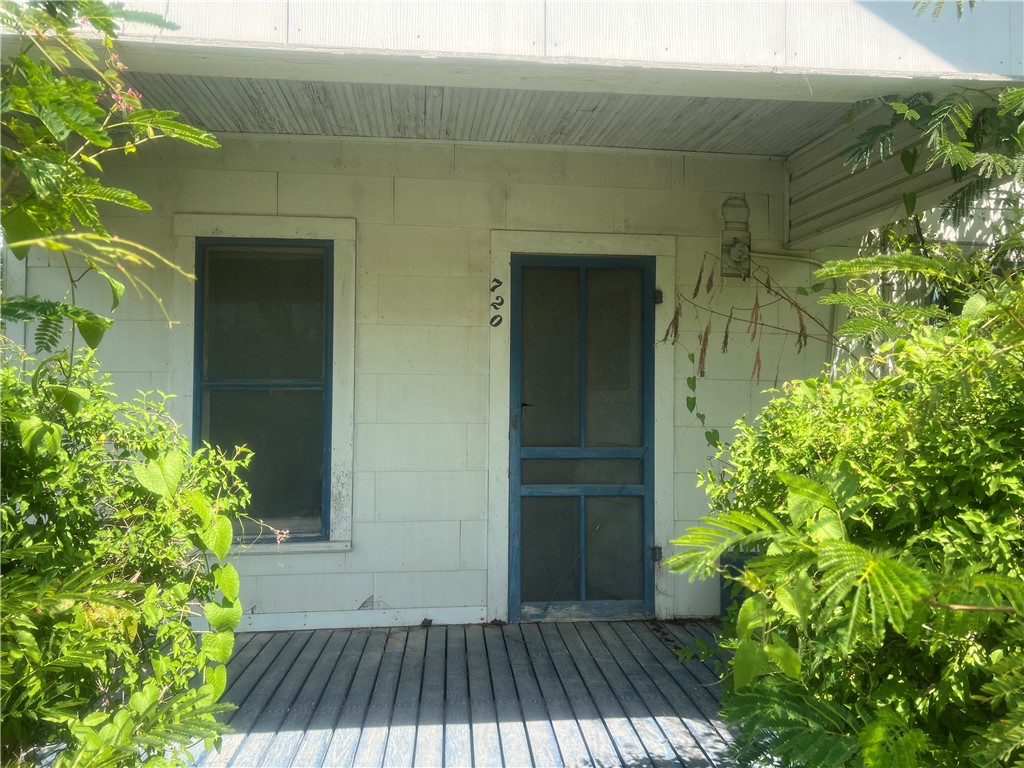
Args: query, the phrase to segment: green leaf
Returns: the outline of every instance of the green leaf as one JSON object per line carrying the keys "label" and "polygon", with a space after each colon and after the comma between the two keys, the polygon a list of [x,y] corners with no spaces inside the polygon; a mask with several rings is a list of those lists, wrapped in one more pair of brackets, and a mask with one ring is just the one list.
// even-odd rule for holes
{"label": "green leaf", "polygon": [[90,400],[91,396],[88,390],[78,387],[70,387],[62,385],[49,385],[46,388],[50,395],[59,406],[69,413],[73,415],[77,414],[83,404]]}
{"label": "green leaf", "polygon": [[239,595],[240,583],[239,575],[233,565],[229,563],[223,563],[214,570],[214,576],[217,586],[223,593],[226,598],[230,600],[237,600]]}
{"label": "green leaf", "polygon": [[91,728],[96,726],[106,721],[108,717],[108,713],[96,711],[98,712],[91,712],[83,718],[82,723],[84,725]]}
{"label": "green leaf", "polygon": [[206,496],[200,491],[194,489],[190,489],[184,492],[183,497],[186,504],[196,513],[200,520],[202,529],[208,526],[213,514],[210,503]]}
{"label": "green leaf", "polygon": [[212,700],[215,701],[220,698],[227,686],[227,676],[226,667],[222,665],[207,667],[205,674],[205,683],[211,686],[213,693]]}
{"label": "green leaf", "polygon": [[904,169],[907,175],[913,175],[920,152],[918,148],[908,149],[902,151],[900,159]]}
{"label": "green leaf", "polygon": [[31,247],[31,241],[41,238],[46,234],[26,212],[24,207],[18,207],[4,212],[0,223],[3,229],[5,243],[14,245],[8,245],[16,257],[21,260],[26,258]]}
{"label": "green leaf", "polygon": [[231,632],[238,624],[242,615],[241,604],[237,601],[225,601],[226,605],[211,602],[204,604],[204,614],[211,628],[217,632]]}
{"label": "green leaf", "polygon": [[917,197],[915,192],[908,192],[901,195],[907,217],[912,216],[916,208]]}
{"label": "green leaf", "polygon": [[928,583],[919,570],[896,561],[891,553],[866,549],[850,542],[831,541],[820,544],[818,550],[818,565],[822,572],[819,604],[826,619],[834,615],[847,624],[847,633],[842,644],[844,651],[848,651],[857,637],[863,635],[870,637],[876,645],[882,641],[887,621],[897,632],[902,631],[918,600],[929,592]]}
{"label": "green leaf", "polygon": [[233,532],[230,520],[222,515],[216,515],[211,519],[209,524],[200,530],[199,536],[205,547],[214,553],[218,560],[223,560],[229,552]]}
{"label": "green leaf", "polygon": [[234,645],[234,633],[230,631],[225,631],[221,632],[207,632],[202,634],[202,648],[209,659],[226,664],[230,659]]}
{"label": "green leaf", "polygon": [[691,376],[686,378],[686,384],[688,389],[692,392],[696,392],[697,384],[697,376]]}
{"label": "green leaf", "polygon": [[801,659],[799,653],[787,644],[776,634],[772,639],[772,643],[765,648],[768,658],[789,678],[799,681],[801,677]]}
{"label": "green leaf", "polygon": [[89,311],[77,308],[69,316],[84,340],[91,349],[95,349],[101,342],[106,330],[112,326],[112,321],[108,318],[102,317]]}
{"label": "green leaf", "polygon": [[765,599],[759,595],[753,595],[744,600],[737,615],[736,628],[736,634],[742,640],[751,639],[754,628],[762,625],[765,606]]}
{"label": "green leaf", "polygon": [[707,444],[711,447],[717,447],[721,444],[720,433],[718,429],[713,429],[705,432],[705,437]]}
{"label": "green leaf", "polygon": [[759,677],[771,671],[771,665],[765,650],[761,644],[752,640],[742,640],[738,645],[733,658],[734,685],[737,690],[747,686]]}
{"label": "green leaf", "polygon": [[821,507],[836,511],[838,510],[829,490],[821,484],[804,476],[785,471],[779,471],[776,475],[781,482],[785,483],[790,493],[805,498]]}
{"label": "green leaf", "polygon": [[136,463],[132,465],[133,474],[141,485],[151,492],[165,499],[171,499],[177,491],[184,468],[182,457],[180,453],[172,451],[153,460],[143,463]]}
{"label": "green leaf", "polygon": [[962,316],[968,319],[975,320],[980,319],[986,315],[989,302],[985,296],[980,293],[976,293],[965,302],[961,311]]}
{"label": "green leaf", "polygon": [[810,617],[814,601],[814,590],[812,582],[806,572],[799,572],[789,584],[782,585],[776,591],[775,596],[776,600],[783,611],[797,619],[803,627]]}
{"label": "green leaf", "polygon": [[111,290],[112,298],[112,302],[111,311],[116,310],[125,291],[125,285],[111,276],[103,269],[99,267],[94,267],[96,273],[106,280]]}
{"label": "green leaf", "polygon": [[56,455],[61,449],[61,441],[63,434],[63,428],[59,425],[48,421],[44,421],[39,417],[34,415],[26,419],[22,420],[18,423],[22,446],[26,452],[39,456],[48,455]]}
{"label": "green leaf", "polygon": [[691,396],[686,396],[685,400],[687,411],[692,414],[695,410],[697,401],[695,397]]}

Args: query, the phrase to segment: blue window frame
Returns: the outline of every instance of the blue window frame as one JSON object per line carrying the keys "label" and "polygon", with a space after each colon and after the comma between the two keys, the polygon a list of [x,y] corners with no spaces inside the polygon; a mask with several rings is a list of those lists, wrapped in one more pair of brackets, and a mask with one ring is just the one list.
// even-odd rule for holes
{"label": "blue window frame", "polygon": [[323,539],[329,530],[330,462],[333,241],[202,238],[196,240],[196,301],[194,438],[230,450],[242,444],[254,451],[249,469],[243,474],[253,496],[247,516],[235,529],[248,539],[262,533],[258,521],[290,533],[289,539]]}

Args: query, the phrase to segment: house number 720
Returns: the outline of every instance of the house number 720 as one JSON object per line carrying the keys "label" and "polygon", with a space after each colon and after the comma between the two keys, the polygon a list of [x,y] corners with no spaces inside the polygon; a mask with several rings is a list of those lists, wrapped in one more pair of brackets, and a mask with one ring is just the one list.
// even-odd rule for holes
{"label": "house number 720", "polygon": [[[499,278],[492,278],[490,288],[490,292],[494,295],[490,305],[493,310],[499,310],[504,305],[505,301],[503,296],[495,293],[504,284]],[[502,316],[499,311],[491,316],[489,323],[491,326],[496,328],[502,324],[503,320]]]}

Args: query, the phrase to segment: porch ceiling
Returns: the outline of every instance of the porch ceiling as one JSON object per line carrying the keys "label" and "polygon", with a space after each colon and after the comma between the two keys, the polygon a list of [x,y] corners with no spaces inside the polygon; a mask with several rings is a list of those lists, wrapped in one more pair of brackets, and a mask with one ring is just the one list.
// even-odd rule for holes
{"label": "porch ceiling", "polygon": [[850,103],[606,92],[591,90],[566,91],[501,88],[339,82],[325,80],[230,77],[131,71],[126,79],[152,104],[178,111],[189,122],[216,133],[230,133],[489,142],[709,152],[784,157],[841,125]]}

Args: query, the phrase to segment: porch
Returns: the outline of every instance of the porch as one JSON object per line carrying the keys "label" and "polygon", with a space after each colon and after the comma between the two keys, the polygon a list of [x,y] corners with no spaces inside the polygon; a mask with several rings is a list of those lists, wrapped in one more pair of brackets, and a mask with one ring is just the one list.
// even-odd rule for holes
{"label": "porch", "polygon": [[224,737],[221,752],[197,753],[196,766],[357,766],[380,765],[475,766],[642,765],[720,766],[729,735],[717,714],[721,695],[711,660],[678,661],[674,648],[713,648],[715,625],[701,622],[672,623],[614,622],[443,626],[250,633],[238,635],[225,698],[239,708],[228,718],[235,732]]}

